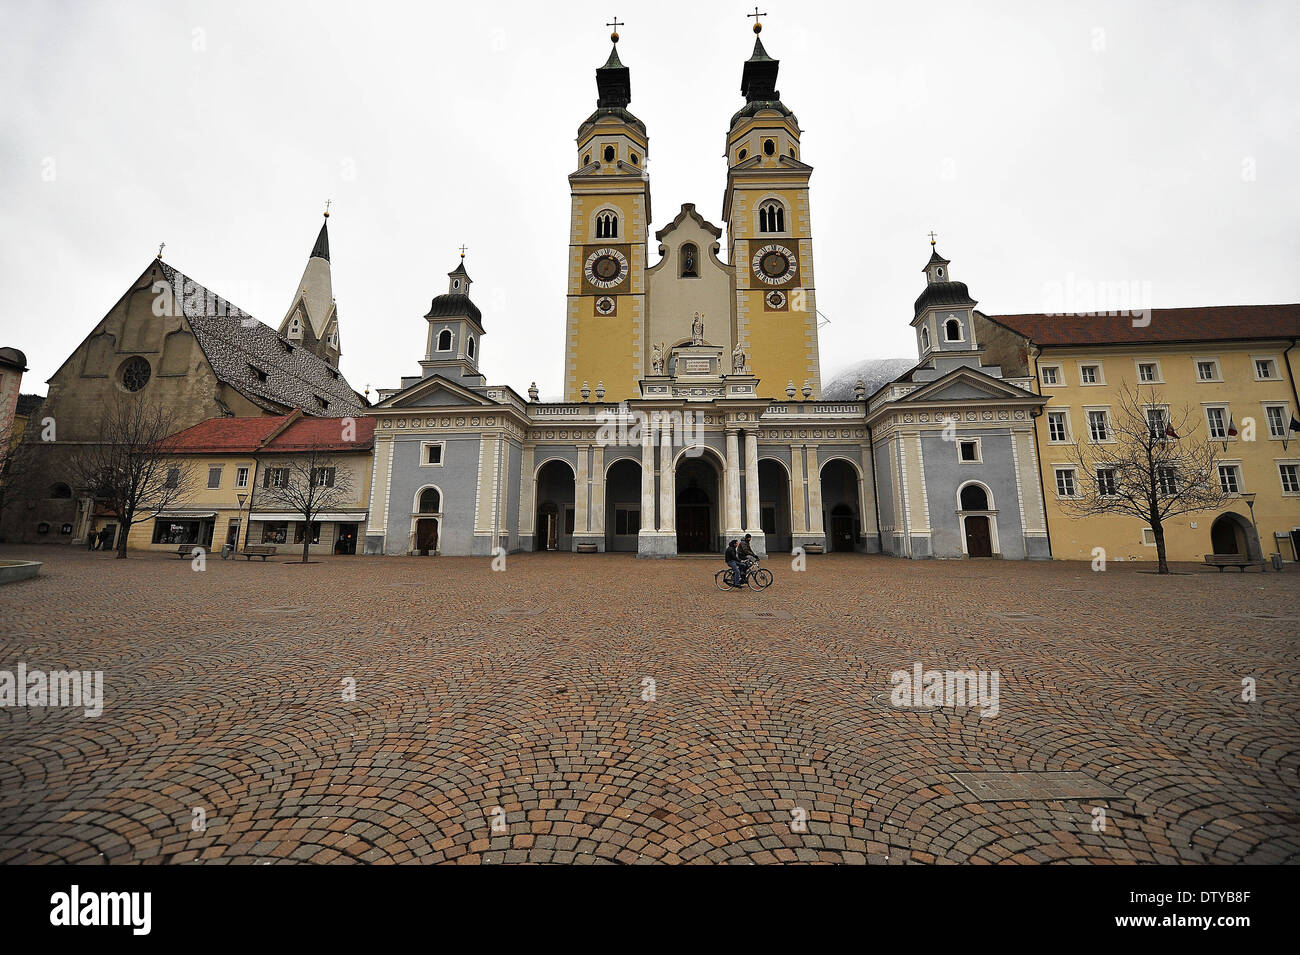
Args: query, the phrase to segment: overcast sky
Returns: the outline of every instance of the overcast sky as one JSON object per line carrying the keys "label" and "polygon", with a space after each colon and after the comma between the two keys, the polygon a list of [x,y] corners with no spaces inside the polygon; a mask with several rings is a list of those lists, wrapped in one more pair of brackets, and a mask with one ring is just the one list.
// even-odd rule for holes
{"label": "overcast sky", "polygon": [[[725,180],[724,138],[753,38],[743,3],[661,1],[651,4],[503,3],[7,2],[0,62],[0,344],[22,348],[32,366],[23,391],[44,393],[47,379],[166,242],[166,260],[274,327],[285,314],[330,198],[330,240],[345,373],[355,388],[393,387],[419,369],[430,299],[443,291],[462,242],[487,331],[481,362],[490,382],[561,392],[568,204],[577,126],[595,107],[594,69],[608,56],[608,19],[625,20],[619,54],[632,73],[632,111],[648,125],[654,232],[688,202],[718,223]],[[1300,301],[1300,146],[1297,142],[1300,2],[1004,2],[846,3],[764,2],[765,48],[780,61],[780,92],[803,126],[802,158],[815,167],[811,191],[824,379],[857,358],[915,356],[910,320],[932,228],[957,277],[990,314],[1092,308],[1129,295],[1156,307]]]}

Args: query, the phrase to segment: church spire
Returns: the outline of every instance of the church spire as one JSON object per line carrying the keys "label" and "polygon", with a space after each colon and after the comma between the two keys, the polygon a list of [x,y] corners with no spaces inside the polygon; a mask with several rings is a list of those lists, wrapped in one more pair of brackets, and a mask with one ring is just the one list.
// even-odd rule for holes
{"label": "church spire", "polygon": [[596,70],[598,92],[597,109],[617,108],[624,109],[630,104],[630,70],[621,63],[618,56],[617,45],[619,41],[617,26],[623,25],[616,18],[608,25],[616,28],[610,37],[613,46],[605,64]]}
{"label": "church spire", "polygon": [[755,7],[755,14],[748,15],[756,18],[753,27],[755,35],[755,45],[751,57],[744,65],[742,76],[741,94],[745,96],[747,103],[774,101],[779,101],[780,95],[776,89],[779,61],[770,57],[767,53],[761,41],[762,24],[756,19],[760,15]]}
{"label": "church spire", "polygon": [[291,342],[302,345],[330,364],[337,367],[340,355],[339,334],[337,310],[332,291],[332,280],[328,236],[329,203],[327,203],[323,222],[288,310],[278,330]]}

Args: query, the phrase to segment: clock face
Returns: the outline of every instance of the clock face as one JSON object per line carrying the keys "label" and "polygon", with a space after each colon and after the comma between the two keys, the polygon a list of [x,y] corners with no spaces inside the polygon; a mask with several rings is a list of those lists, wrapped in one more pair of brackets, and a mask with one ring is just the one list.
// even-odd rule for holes
{"label": "clock face", "polygon": [[621,252],[612,248],[600,248],[591,253],[587,258],[585,264],[585,272],[587,280],[590,284],[599,288],[611,288],[618,285],[623,281],[628,269],[627,259]]}
{"label": "clock face", "polygon": [[769,310],[776,311],[784,310],[787,303],[787,297],[784,291],[772,290],[766,293],[765,299]]}
{"label": "clock face", "polygon": [[616,307],[615,299],[609,296],[599,296],[595,302],[595,309],[597,313],[607,316],[614,314]]}
{"label": "clock face", "polygon": [[795,256],[789,249],[781,245],[772,244],[761,247],[755,253],[752,259],[752,268],[755,276],[763,282],[770,285],[782,285],[792,280],[796,274]]}

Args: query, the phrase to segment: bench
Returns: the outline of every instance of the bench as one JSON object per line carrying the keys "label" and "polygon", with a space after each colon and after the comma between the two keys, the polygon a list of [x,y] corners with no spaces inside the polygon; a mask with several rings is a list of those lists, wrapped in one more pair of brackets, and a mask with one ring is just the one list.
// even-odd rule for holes
{"label": "bench", "polygon": [[1227,567],[1235,567],[1244,573],[1245,567],[1258,565],[1263,573],[1266,569],[1266,561],[1238,554],[1210,554],[1204,556],[1205,564],[1215,567],[1221,572]]}
{"label": "bench", "polygon": [[246,545],[241,553],[248,561],[254,556],[258,556],[265,562],[267,557],[276,555],[277,547],[273,545]]}
{"label": "bench", "polygon": [[189,558],[193,556],[193,550],[197,548],[206,555],[207,549],[198,544],[189,544],[187,545],[180,545],[177,549],[176,556],[183,558]]}

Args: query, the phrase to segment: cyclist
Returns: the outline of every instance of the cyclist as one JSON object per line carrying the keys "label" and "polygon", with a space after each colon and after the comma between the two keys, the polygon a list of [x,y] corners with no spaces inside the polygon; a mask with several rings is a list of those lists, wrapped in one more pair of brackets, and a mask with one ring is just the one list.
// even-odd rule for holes
{"label": "cyclist", "polygon": [[744,586],[744,571],[741,564],[738,549],[738,541],[734,539],[729,542],[724,555],[724,559],[732,572],[733,586],[738,587]]}
{"label": "cyclist", "polygon": [[752,566],[758,563],[759,559],[751,547],[752,534],[745,534],[737,549],[737,555],[739,560],[746,571]]}

